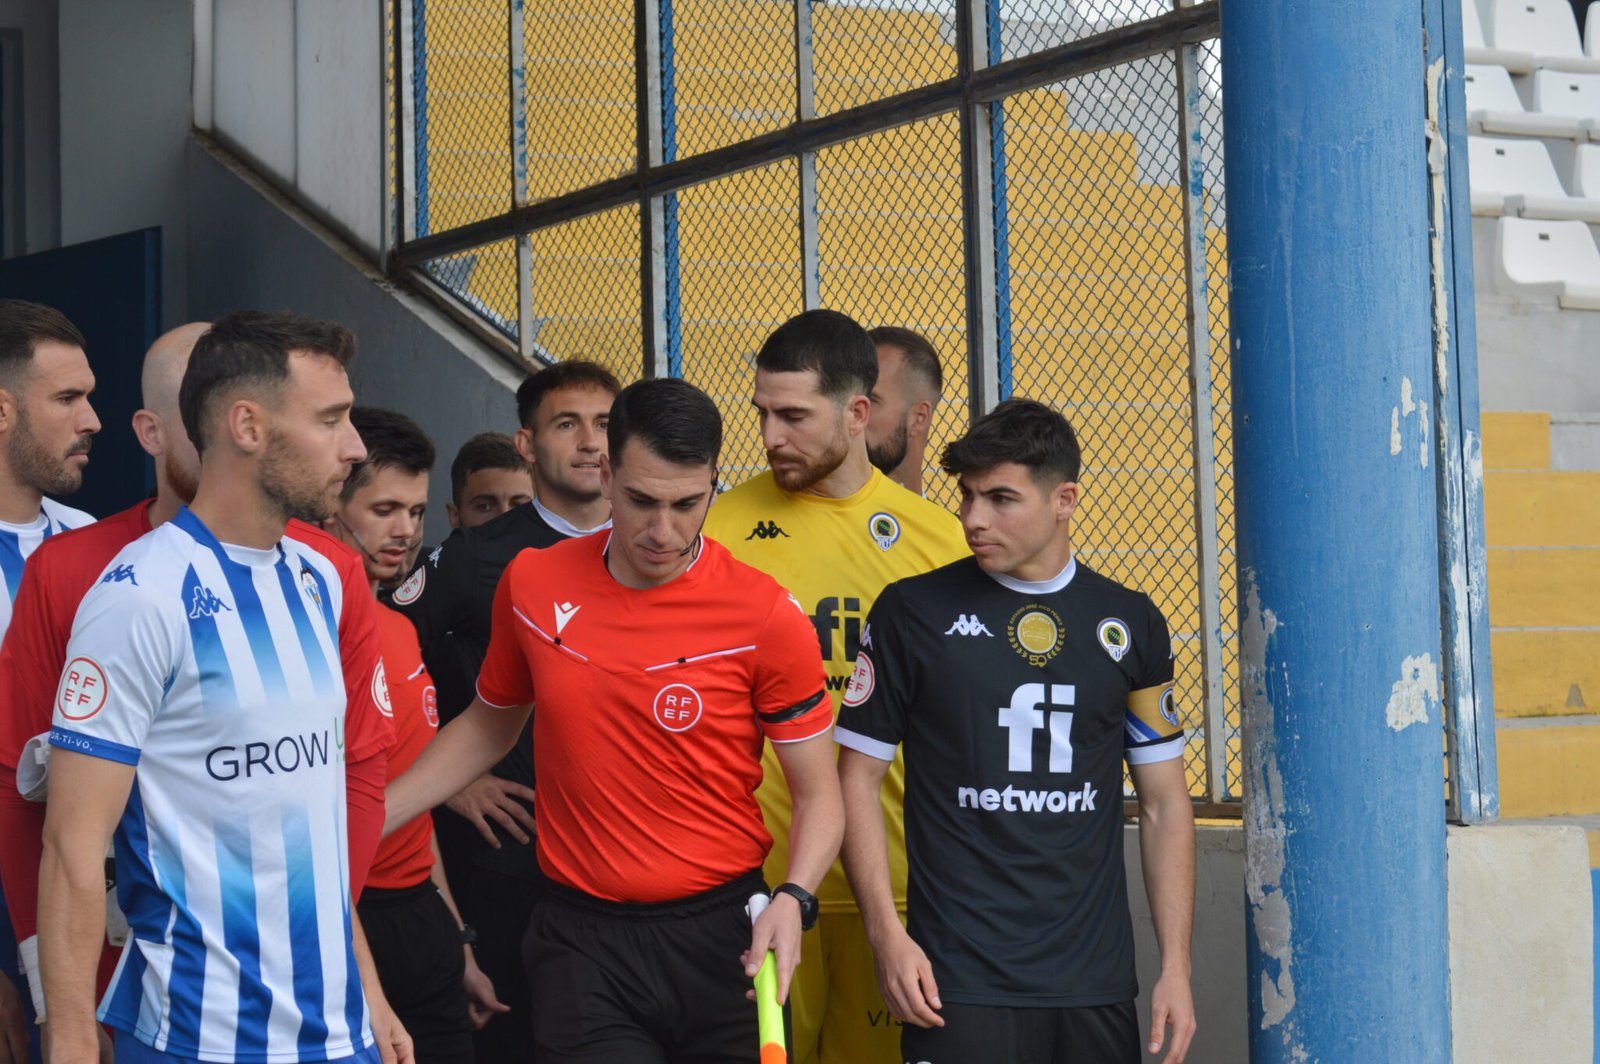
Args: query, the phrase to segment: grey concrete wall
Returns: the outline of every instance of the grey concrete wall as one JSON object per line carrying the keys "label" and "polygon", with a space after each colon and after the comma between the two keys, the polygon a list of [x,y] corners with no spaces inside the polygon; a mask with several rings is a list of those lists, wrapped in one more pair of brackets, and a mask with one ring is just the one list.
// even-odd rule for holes
{"label": "grey concrete wall", "polygon": [[157,225],[163,230],[163,312],[168,326],[184,321],[186,296],[186,212],[184,154],[189,127],[192,50],[192,18],[189,0],[59,0],[60,193],[60,243],[72,244]]}
{"label": "grey concrete wall", "polygon": [[1474,261],[1481,408],[1494,411],[1542,411],[1557,415],[1600,413],[1600,312],[1561,309],[1555,297],[1512,297],[1496,292],[1494,267],[1496,219],[1483,217],[1473,219]]}
{"label": "grey concrete wall", "polygon": [[8,228],[21,222],[22,241],[9,243],[0,252],[27,253],[50,249],[60,245],[59,172],[57,6],[55,0],[0,0],[0,31],[18,34],[23,72],[23,179],[26,202],[24,219],[7,219]]}
{"label": "grey concrete wall", "polygon": [[1455,1064],[1503,1064],[1514,1061],[1537,1061],[1543,1064],[1591,1064],[1594,1059],[1594,928],[1587,840],[1581,827],[1518,824],[1451,829],[1447,841],[1453,1043]]}
{"label": "grey concrete wall", "polygon": [[[1248,1059],[1247,1003],[1245,984],[1245,931],[1242,828],[1202,826],[1198,829],[1196,903],[1192,955],[1192,984],[1199,1027],[1186,1064],[1244,1064]],[[1124,833],[1125,859],[1135,934],[1136,957],[1141,994],[1139,1004],[1141,1030],[1148,1031],[1150,994],[1161,968],[1141,872],[1137,826],[1128,826]]]}
{"label": "grey concrete wall", "polygon": [[208,319],[239,308],[284,309],[341,322],[356,332],[361,352],[350,374],[358,402],[397,409],[416,419],[432,436],[442,458],[429,493],[428,542],[436,542],[448,531],[444,507],[448,499],[448,463],[461,443],[473,434],[490,429],[509,431],[516,427],[513,391],[522,377],[425,301],[395,288],[371,270],[329,230],[300,212],[245,168],[192,140],[186,159],[189,219],[187,252],[190,265],[188,302],[192,318]]}

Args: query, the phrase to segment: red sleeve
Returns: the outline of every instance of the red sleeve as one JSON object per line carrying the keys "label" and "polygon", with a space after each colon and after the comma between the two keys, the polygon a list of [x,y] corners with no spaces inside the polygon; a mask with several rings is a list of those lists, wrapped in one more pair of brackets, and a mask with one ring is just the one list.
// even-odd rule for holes
{"label": "red sleeve", "polygon": [[346,762],[347,811],[347,839],[352,900],[358,902],[380,840],[385,815],[384,800],[387,765],[387,751],[380,749],[364,757]]}
{"label": "red sleeve", "polygon": [[0,647],[0,765],[15,769],[27,740],[51,728],[55,697],[80,593],[68,592],[57,579],[55,595],[44,589],[54,569],[48,567],[56,555],[52,554],[36,557],[25,567],[8,630]]}
{"label": "red sleeve", "polygon": [[17,793],[14,771],[8,766],[0,766],[0,876],[16,939],[19,943],[34,935],[36,930],[37,891],[39,868],[42,857],[42,832],[45,808],[43,804],[26,801]]}
{"label": "red sleeve", "polygon": [[343,586],[343,604],[339,627],[340,650],[347,695],[346,720],[346,763],[360,760],[387,749],[394,739],[386,680],[382,670],[382,646],[377,613],[378,608],[359,558],[347,550],[333,559],[339,568]]}
{"label": "red sleeve", "polygon": [[520,570],[519,562],[531,552],[524,552],[508,566],[497,587],[492,610],[490,643],[479,673],[477,687],[478,697],[488,704],[500,708],[519,707],[534,702],[534,690],[531,672],[520,642],[523,623],[514,610],[510,590],[514,573]]}
{"label": "red sleeve", "polygon": [[825,733],[833,721],[832,706],[826,694],[825,677],[816,630],[796,599],[782,589],[759,638],[753,686],[756,712],[765,736],[773,742],[796,742]]}

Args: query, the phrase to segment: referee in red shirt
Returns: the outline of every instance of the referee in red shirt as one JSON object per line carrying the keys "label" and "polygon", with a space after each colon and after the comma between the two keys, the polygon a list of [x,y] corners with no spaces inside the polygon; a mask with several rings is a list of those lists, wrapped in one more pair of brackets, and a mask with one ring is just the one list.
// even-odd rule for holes
{"label": "referee in red shirt", "polygon": [[[798,959],[800,934],[816,918],[813,891],[839,849],[843,809],[829,739],[832,722],[815,632],[799,605],[770,577],[738,562],[699,532],[715,491],[721,417],[706,394],[680,380],[657,379],[624,388],[611,409],[604,483],[614,528],[516,557],[496,593],[491,642],[474,701],[389,789],[387,825],[392,828],[452,794],[510,749],[537,700],[533,719],[539,860],[553,887],[535,907],[524,948],[535,1007],[535,1051],[540,1062],[746,1062],[757,1050],[756,1012],[744,995],[766,950],[776,952],[780,1000]],[[795,805],[788,878],[752,931],[743,908],[750,895],[764,889],[760,868],[772,842],[753,798],[764,739],[773,741]]]}

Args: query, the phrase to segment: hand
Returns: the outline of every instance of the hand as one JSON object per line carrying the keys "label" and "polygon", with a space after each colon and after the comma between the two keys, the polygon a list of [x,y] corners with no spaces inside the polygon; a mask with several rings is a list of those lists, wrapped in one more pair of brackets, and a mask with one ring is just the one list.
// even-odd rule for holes
{"label": "hand", "polygon": [[498,1000],[492,982],[477,964],[471,947],[464,947],[466,953],[463,983],[468,1001],[468,1018],[474,1031],[482,1029],[495,1014],[509,1012],[511,1007]]}
{"label": "hand", "polygon": [[1163,973],[1152,991],[1151,1022],[1147,1051],[1152,1055],[1160,1054],[1167,1026],[1171,1027],[1170,1047],[1165,1060],[1170,1064],[1180,1064],[1185,1058],[1197,1026],[1191,988],[1186,974]]}
{"label": "hand", "polygon": [[528,806],[534,799],[534,791],[529,787],[485,773],[445,803],[450,810],[473,824],[492,847],[499,849],[501,844],[489,820],[497,822],[520,844],[527,845],[535,831],[535,820]]}
{"label": "hand", "polygon": [[415,1064],[411,1037],[382,994],[374,992],[368,987],[368,1002],[371,1015],[371,1025],[383,1064]]}
{"label": "hand", "polygon": [[904,1023],[925,1028],[945,1026],[937,1011],[942,1005],[930,964],[925,953],[896,921],[894,926],[873,944],[877,980],[890,1014]]}
{"label": "hand", "polygon": [[19,990],[6,975],[0,974],[0,1064],[27,1064],[29,1057],[29,1030],[25,1012]]}
{"label": "hand", "polygon": [[[741,955],[747,977],[754,978],[769,950],[776,954],[777,1000],[780,1005],[785,1003],[793,972],[800,960],[801,921],[799,903],[789,894],[781,893],[774,897],[765,911],[753,924],[751,947]],[[746,994],[748,999],[753,999],[753,990]]]}

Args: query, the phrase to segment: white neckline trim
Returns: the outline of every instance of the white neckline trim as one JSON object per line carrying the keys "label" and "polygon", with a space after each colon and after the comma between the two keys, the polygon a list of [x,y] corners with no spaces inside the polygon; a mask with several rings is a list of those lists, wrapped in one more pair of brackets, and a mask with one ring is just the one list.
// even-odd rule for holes
{"label": "white neckline trim", "polygon": [[576,538],[588,535],[610,527],[612,522],[609,518],[600,524],[588,529],[581,529],[546,507],[535,497],[531,502],[539,516],[555,531],[569,538]]}
{"label": "white neckline trim", "polygon": [[1077,571],[1075,555],[1055,577],[1042,581],[1024,581],[1001,573],[986,573],[995,581],[1008,589],[1025,594],[1046,594],[1061,591],[1071,582]]}
{"label": "white neckline trim", "polygon": [[50,515],[44,511],[41,505],[40,513],[31,521],[22,524],[0,521],[0,529],[20,535],[45,531],[50,526]]}

